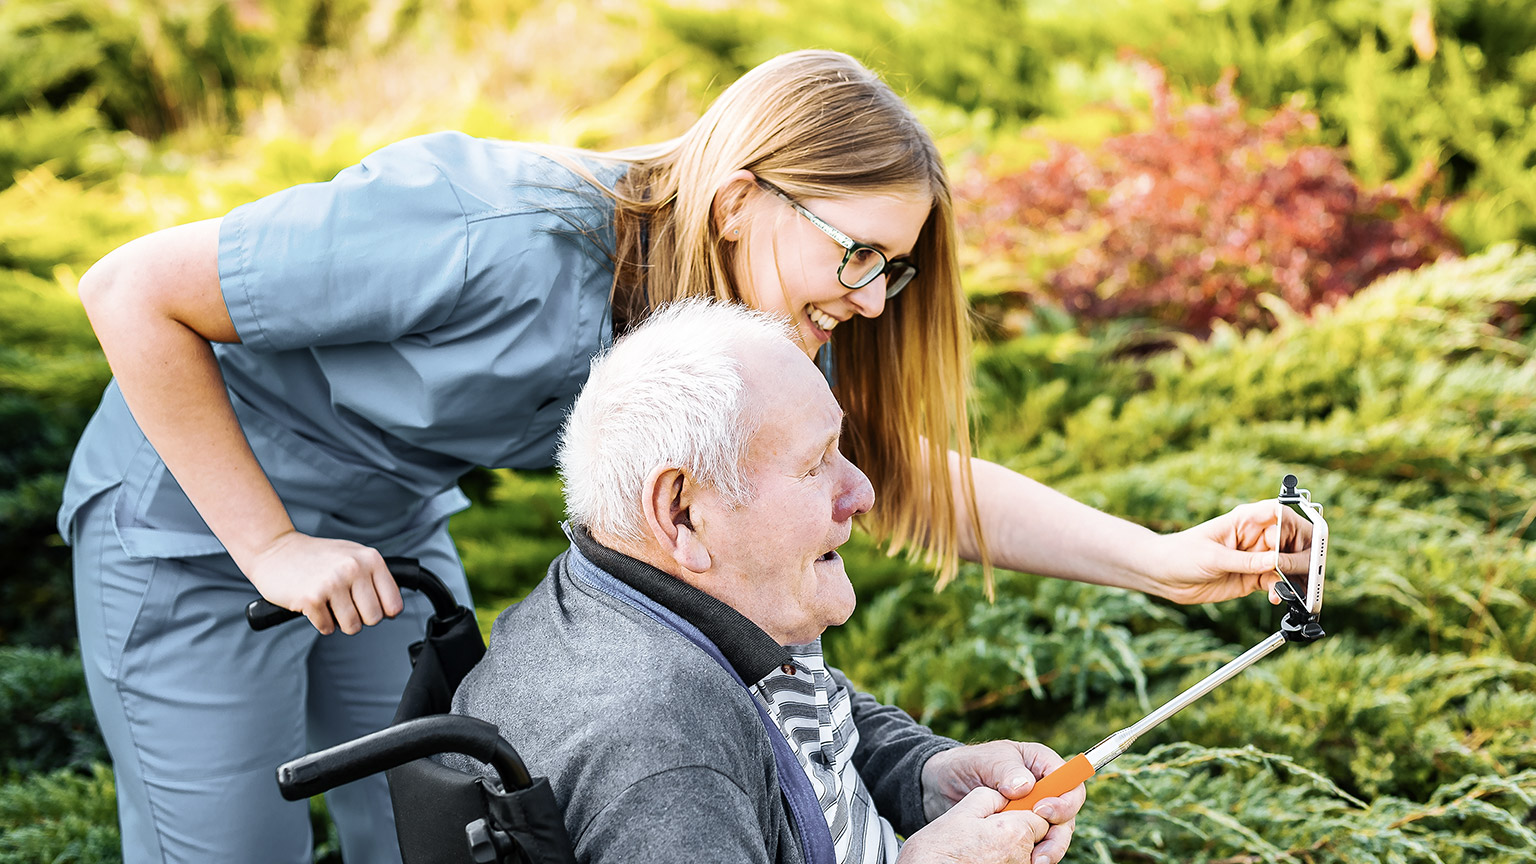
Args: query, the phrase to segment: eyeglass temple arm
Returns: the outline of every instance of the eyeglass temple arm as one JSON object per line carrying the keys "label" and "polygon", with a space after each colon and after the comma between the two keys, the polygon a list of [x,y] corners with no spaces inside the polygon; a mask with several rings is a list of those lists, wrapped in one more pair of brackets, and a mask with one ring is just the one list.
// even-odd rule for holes
{"label": "eyeglass temple arm", "polygon": [[763,187],[779,197],[797,212],[802,215],[846,250],[850,251],[858,244],[845,234],[810,211],[779,188],[759,178],[758,183]]}

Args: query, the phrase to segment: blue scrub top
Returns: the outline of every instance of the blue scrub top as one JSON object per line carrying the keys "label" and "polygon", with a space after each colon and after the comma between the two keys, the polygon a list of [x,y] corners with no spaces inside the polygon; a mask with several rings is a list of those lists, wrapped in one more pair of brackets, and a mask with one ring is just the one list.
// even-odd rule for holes
{"label": "blue scrub top", "polygon": [[[525,468],[551,465],[559,427],[588,373],[590,357],[609,343],[613,204],[568,168],[521,145],[441,132],[390,145],[326,182],[297,186],[235,209],[222,222],[218,252],[221,289],[241,343],[214,346],[230,397],[254,453],[287,507],[298,531],[371,543],[389,555],[391,538],[468,506],[455,481],[474,466]],[[115,532],[133,557],[183,557],[224,552],[137,427],[114,381],[83,435],[72,462],[58,524],[67,539],[74,514],[85,501],[110,491]],[[622,165],[582,162],[606,184],[620,179]]]}

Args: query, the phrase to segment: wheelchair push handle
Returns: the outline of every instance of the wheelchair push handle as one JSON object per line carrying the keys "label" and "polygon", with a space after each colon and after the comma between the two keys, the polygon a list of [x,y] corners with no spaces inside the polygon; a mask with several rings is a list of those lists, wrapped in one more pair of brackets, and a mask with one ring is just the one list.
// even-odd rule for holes
{"label": "wheelchair push handle", "polygon": [[[434,615],[445,619],[460,607],[451,591],[441,579],[422,566],[414,559],[398,557],[385,557],[385,563],[399,587],[418,591],[426,596],[433,605]],[[246,617],[251,630],[260,631],[302,617],[302,613],[278,606],[262,597],[249,603],[246,609]]]}
{"label": "wheelchair push handle", "polygon": [[406,721],[359,738],[285,763],[277,769],[279,790],[286,800],[299,801],[356,780],[440,753],[451,752],[469,756],[491,766],[497,774],[505,791],[527,789],[533,782],[522,759],[513,747],[501,738],[495,724],[462,715],[440,714]]}

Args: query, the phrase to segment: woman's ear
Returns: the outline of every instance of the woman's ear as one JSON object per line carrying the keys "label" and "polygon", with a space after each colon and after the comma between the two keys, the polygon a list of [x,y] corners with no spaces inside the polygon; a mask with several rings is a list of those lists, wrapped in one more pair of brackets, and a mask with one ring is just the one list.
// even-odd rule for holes
{"label": "woman's ear", "polygon": [[726,176],[717,188],[712,205],[712,220],[718,234],[724,241],[733,242],[741,240],[749,203],[758,189],[756,177],[750,170],[740,169]]}
{"label": "woman's ear", "polygon": [[712,560],[695,527],[692,510],[696,489],[691,478],[680,468],[655,468],[647,478],[642,502],[648,528],[663,553],[687,572],[702,573],[709,569]]}

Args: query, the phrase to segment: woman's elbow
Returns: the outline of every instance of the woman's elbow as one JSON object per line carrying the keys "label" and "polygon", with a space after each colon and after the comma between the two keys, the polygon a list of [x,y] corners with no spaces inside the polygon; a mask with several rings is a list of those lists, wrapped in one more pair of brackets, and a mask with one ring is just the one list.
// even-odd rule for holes
{"label": "woman's elbow", "polygon": [[98,319],[106,317],[110,308],[124,292],[122,284],[124,280],[124,247],[119,247],[92,265],[80,278],[77,289],[79,299],[93,325],[98,325]]}

